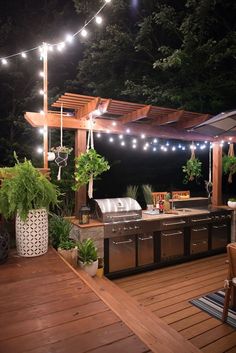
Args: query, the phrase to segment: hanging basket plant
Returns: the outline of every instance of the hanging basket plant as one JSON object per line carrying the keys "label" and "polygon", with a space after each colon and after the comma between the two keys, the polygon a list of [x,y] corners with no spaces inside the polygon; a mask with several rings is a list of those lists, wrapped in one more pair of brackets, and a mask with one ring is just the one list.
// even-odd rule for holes
{"label": "hanging basket plant", "polygon": [[194,149],[192,149],[192,152],[191,157],[186,163],[184,166],[182,166],[183,173],[185,174],[183,182],[184,184],[188,184],[187,183],[195,180],[197,182],[200,177],[202,176],[201,172],[202,168],[202,163],[199,159],[195,157]]}
{"label": "hanging basket plant", "polygon": [[84,185],[86,185],[92,180],[90,179],[95,179],[104,172],[110,169],[110,167],[108,161],[106,161],[104,157],[97,153],[95,149],[91,148],[86,153],[82,153],[79,157],[75,158],[75,171],[74,175],[75,179],[75,184],[73,188],[75,190],[77,190]]}
{"label": "hanging basket plant", "polygon": [[64,146],[59,146],[55,147],[52,147],[50,151],[55,153],[55,161],[57,165],[63,167],[67,166],[68,155],[72,152],[73,148],[71,148]]}
{"label": "hanging basket plant", "polygon": [[223,155],[222,163],[223,173],[227,175],[228,175],[228,183],[232,183],[232,178],[233,176],[236,172],[236,157],[234,156],[225,155],[224,157]]}

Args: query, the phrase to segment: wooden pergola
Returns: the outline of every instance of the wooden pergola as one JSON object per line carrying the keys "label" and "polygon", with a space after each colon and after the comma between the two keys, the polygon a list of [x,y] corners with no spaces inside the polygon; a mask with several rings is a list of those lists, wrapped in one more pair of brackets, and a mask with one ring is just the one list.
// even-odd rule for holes
{"label": "wooden pergola", "polygon": [[[43,115],[39,113],[25,112],[25,118],[32,126],[37,127],[47,126],[51,128],[60,128],[60,121],[61,117],[59,108],[63,107],[63,129],[75,129],[75,157],[86,151],[86,133],[90,127],[90,123],[89,116],[92,114],[94,118],[93,129],[96,132],[119,134],[138,135],[145,134],[146,136],[189,141],[209,141],[214,142],[213,149],[213,192],[212,199],[213,205],[220,205],[222,201],[222,192],[221,188],[222,174],[222,148],[218,138],[201,134],[194,131],[194,127],[206,121],[212,117],[208,114],[202,114],[188,111],[143,104],[133,103],[125,101],[89,96],[71,93],[64,93],[57,101],[52,104],[52,110]],[[86,203],[86,187],[82,187],[76,194],[76,214],[81,205]],[[47,163],[44,158],[44,168],[47,168]],[[47,142],[43,145],[47,147]],[[45,148],[46,152],[49,149]]]}

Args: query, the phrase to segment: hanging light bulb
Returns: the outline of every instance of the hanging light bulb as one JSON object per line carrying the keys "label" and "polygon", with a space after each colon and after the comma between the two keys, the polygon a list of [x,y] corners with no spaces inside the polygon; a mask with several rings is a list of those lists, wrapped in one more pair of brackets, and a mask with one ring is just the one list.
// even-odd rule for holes
{"label": "hanging light bulb", "polygon": [[109,143],[110,141],[111,143],[114,141],[113,137],[110,137],[109,139]]}
{"label": "hanging light bulb", "polygon": [[40,114],[43,115],[44,115],[44,111],[42,110],[40,110]]}
{"label": "hanging light bulb", "polygon": [[41,89],[40,88],[39,93],[40,95],[44,95],[44,91]]}
{"label": "hanging light bulb", "polygon": [[73,42],[74,38],[71,34],[67,34],[66,36],[66,40],[65,38],[66,42],[71,43]]}
{"label": "hanging light bulb", "polygon": [[141,134],[141,139],[145,139],[145,134]]}
{"label": "hanging light bulb", "polygon": [[101,134],[99,133],[98,132],[96,136],[99,138],[101,137]]}
{"label": "hanging light bulb", "polygon": [[155,138],[153,140],[154,145],[155,144],[159,141]]}
{"label": "hanging light bulb", "polygon": [[43,135],[44,133],[44,129],[43,128],[39,128],[38,133],[39,131],[39,134]]}
{"label": "hanging light bulb", "polygon": [[110,0],[105,0],[106,3],[110,3],[112,1]]}
{"label": "hanging light bulb", "polygon": [[172,151],[176,151],[176,147],[174,145],[172,148]]}
{"label": "hanging light bulb", "polygon": [[40,71],[39,74],[40,77],[44,77],[44,72],[42,71]]}
{"label": "hanging light bulb", "polygon": [[156,147],[153,147],[153,148],[154,153],[157,149]]}
{"label": "hanging light bulb", "polygon": [[57,49],[58,51],[62,51],[64,49],[65,45],[65,44],[66,43],[62,42],[57,45]]}
{"label": "hanging light bulb", "polygon": [[97,16],[96,15],[95,20],[97,24],[101,24],[102,22],[102,17],[101,16]]}
{"label": "hanging light bulb", "polygon": [[135,137],[132,141],[133,144],[136,144],[137,143],[137,139]]}
{"label": "hanging light bulb", "polygon": [[81,35],[84,37],[87,37],[88,33],[86,29],[84,29],[81,31]]}
{"label": "hanging light bulb", "polygon": [[1,62],[3,65],[7,65],[8,63],[8,62],[4,57],[2,60],[1,58]]}
{"label": "hanging light bulb", "polygon": [[119,139],[123,139],[123,135],[121,133],[119,136]]}
{"label": "hanging light bulb", "polygon": [[133,149],[136,149],[137,146],[134,144],[132,146]]}
{"label": "hanging light bulb", "polygon": [[125,142],[123,141],[121,141],[121,146],[125,146]]}
{"label": "hanging light bulb", "polygon": [[42,154],[43,152],[43,148],[39,146],[37,149],[37,153]]}
{"label": "hanging light bulb", "polygon": [[114,127],[115,125],[116,127],[117,123],[113,121],[112,124]]}
{"label": "hanging light bulb", "polygon": [[21,53],[22,58],[26,58],[27,56],[28,55],[24,52]]}

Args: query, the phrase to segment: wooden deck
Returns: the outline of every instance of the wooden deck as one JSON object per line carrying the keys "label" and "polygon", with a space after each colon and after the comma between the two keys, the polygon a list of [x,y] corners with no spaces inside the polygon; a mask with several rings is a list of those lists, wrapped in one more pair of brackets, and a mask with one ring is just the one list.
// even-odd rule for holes
{"label": "wooden deck", "polygon": [[80,353],[84,352],[97,353],[151,353],[151,351],[93,291],[61,260],[55,252],[51,250],[46,255],[34,258],[21,258],[12,256],[6,264],[0,266],[0,353],[47,353],[51,352],[64,353]]}
{"label": "wooden deck", "polygon": [[176,266],[160,269],[150,272],[115,280],[114,283],[124,290],[146,308],[163,320],[172,328],[179,332],[180,334],[205,353],[236,353],[236,330],[227,324],[222,324],[220,320],[213,318],[207,314],[190,304],[189,300],[219,289],[223,288],[223,282],[227,274],[226,255],[223,254],[194,261]]}

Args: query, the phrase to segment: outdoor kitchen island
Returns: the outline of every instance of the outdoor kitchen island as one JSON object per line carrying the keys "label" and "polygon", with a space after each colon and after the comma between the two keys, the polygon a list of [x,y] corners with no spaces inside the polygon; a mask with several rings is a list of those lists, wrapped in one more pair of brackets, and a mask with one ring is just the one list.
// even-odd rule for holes
{"label": "outdoor kitchen island", "polygon": [[231,240],[233,212],[229,209],[223,208],[202,209],[190,208],[178,208],[167,214],[158,214],[154,211],[147,212],[143,210],[135,220],[134,214],[134,210],[130,210],[123,218],[121,214],[117,215],[119,220],[114,221],[114,212],[108,223],[109,215],[104,213],[105,222],[98,220],[91,219],[89,224],[84,225],[80,225],[76,219],[72,220],[74,226],[73,231],[74,235],[81,240],[88,238],[93,238],[98,249],[99,256],[104,259],[104,273],[109,278],[114,278],[188,261],[199,258],[221,253],[226,251],[226,246]]}

